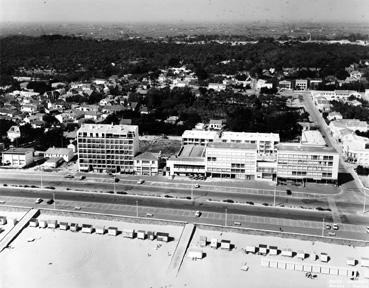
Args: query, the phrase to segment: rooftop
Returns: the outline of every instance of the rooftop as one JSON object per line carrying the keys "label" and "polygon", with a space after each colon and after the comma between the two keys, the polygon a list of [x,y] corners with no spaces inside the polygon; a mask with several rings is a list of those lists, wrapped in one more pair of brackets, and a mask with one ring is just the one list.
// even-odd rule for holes
{"label": "rooftop", "polygon": [[74,150],[70,149],[71,148],[58,148],[52,147],[50,148],[45,151],[45,154],[52,154],[63,155],[67,155]]}
{"label": "rooftop", "polygon": [[308,153],[315,152],[321,153],[338,154],[334,148],[330,147],[325,147],[311,146],[305,145],[298,143],[282,143],[278,144],[278,149],[279,151],[296,152],[304,152]]}
{"label": "rooftop", "polygon": [[219,132],[215,131],[196,130],[185,130],[183,134],[182,133],[182,138],[207,138],[212,139],[219,138]]}
{"label": "rooftop", "polygon": [[243,140],[253,140],[270,141],[274,141],[279,142],[280,138],[279,134],[275,133],[269,133],[249,132],[235,132],[227,131],[222,133],[221,137],[222,139]]}
{"label": "rooftop", "polygon": [[160,156],[160,153],[145,152],[143,153],[142,153],[134,157],[134,159],[139,160],[148,160],[157,161]]}
{"label": "rooftop", "polygon": [[257,150],[257,146],[256,144],[240,143],[229,143],[217,142],[213,142],[215,143],[210,143],[206,146],[209,148],[217,148],[234,149],[238,149],[255,150],[255,151]]}
{"label": "rooftop", "polygon": [[138,126],[136,125],[122,125],[102,124],[83,124],[79,130],[77,131],[80,132],[100,132],[122,134],[129,132],[137,132],[138,130]]}
{"label": "rooftop", "polygon": [[21,155],[29,153],[33,153],[34,151],[34,149],[32,148],[9,148],[9,149],[3,152],[3,154],[16,154]]}
{"label": "rooftop", "polygon": [[194,158],[203,157],[205,149],[205,146],[193,145],[184,145],[180,151],[178,155],[178,157],[185,158]]}
{"label": "rooftop", "polygon": [[314,145],[325,146],[326,143],[322,135],[319,130],[307,130],[302,132],[301,141],[301,143],[310,145]]}

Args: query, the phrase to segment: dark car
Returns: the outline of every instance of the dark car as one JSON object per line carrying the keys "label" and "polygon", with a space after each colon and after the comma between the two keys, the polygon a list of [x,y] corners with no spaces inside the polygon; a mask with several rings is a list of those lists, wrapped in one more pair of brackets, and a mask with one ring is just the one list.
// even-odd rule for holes
{"label": "dark car", "polygon": [[50,205],[54,203],[54,200],[52,199],[50,199],[45,202],[49,205]]}

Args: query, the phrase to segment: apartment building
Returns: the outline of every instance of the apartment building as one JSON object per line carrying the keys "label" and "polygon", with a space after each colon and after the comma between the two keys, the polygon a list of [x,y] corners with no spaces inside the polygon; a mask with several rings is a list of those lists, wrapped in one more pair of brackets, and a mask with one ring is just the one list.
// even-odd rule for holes
{"label": "apartment building", "polygon": [[134,157],[137,153],[139,148],[138,126],[134,125],[121,125],[99,124],[83,124],[77,132],[78,162],[79,171],[88,171],[92,170],[98,172],[108,172],[108,171],[124,173],[134,173]]}
{"label": "apartment building", "polygon": [[222,133],[220,141],[224,143],[237,143],[252,144],[256,144],[258,156],[258,160],[267,160],[267,159],[271,160],[275,159],[277,150],[275,145],[279,144],[280,140],[279,134],[275,133],[262,133],[240,132],[231,132],[227,131]]}
{"label": "apartment building", "polygon": [[278,145],[277,172],[277,181],[294,180],[337,183],[338,177],[339,154],[331,147],[317,147],[309,146],[293,143],[282,143]]}
{"label": "apartment building", "polygon": [[354,131],[367,132],[368,130],[368,124],[366,121],[362,121],[355,119],[343,119],[339,120],[331,121],[329,125],[332,135],[335,139],[340,140],[345,133],[342,133],[346,131],[356,132]]}
{"label": "apartment building", "polygon": [[209,143],[206,148],[205,156],[206,164],[206,175],[212,177],[246,179],[255,179],[256,172],[257,150],[256,144],[234,143],[228,143],[217,142],[213,143]]}
{"label": "apartment building", "polygon": [[220,133],[216,131],[195,130],[185,130],[183,134],[182,135],[182,145],[206,145],[209,143],[214,142],[219,140],[219,137]]}

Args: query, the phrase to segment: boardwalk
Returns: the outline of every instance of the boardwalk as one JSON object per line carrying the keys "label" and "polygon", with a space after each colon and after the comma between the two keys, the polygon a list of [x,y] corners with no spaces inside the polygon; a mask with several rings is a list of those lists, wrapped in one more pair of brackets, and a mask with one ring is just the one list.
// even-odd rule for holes
{"label": "boardwalk", "polygon": [[192,238],[193,234],[195,230],[195,226],[192,224],[186,224],[183,230],[174,253],[173,254],[169,267],[169,271],[168,272],[174,276],[176,276],[179,270],[186,252]]}
{"label": "boardwalk", "polygon": [[30,209],[20,220],[0,241],[0,252],[2,252],[17,236],[27,225],[31,219],[35,217],[39,212],[39,210],[37,209]]}

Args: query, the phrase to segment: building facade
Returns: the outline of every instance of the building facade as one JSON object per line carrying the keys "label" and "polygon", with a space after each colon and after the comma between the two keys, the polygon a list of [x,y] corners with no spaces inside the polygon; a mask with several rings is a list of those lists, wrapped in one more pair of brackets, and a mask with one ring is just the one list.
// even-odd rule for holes
{"label": "building facade", "polygon": [[277,181],[292,180],[323,182],[328,182],[337,183],[338,177],[339,154],[332,148],[328,147],[316,147],[306,146],[299,144],[289,143],[278,144],[277,173]]}
{"label": "building facade", "polygon": [[215,131],[195,130],[186,130],[182,135],[182,145],[206,145],[209,143],[211,143],[219,140],[219,132]]}
{"label": "building facade", "polygon": [[99,124],[83,124],[77,132],[77,136],[78,166],[80,171],[112,172],[129,173],[127,174],[134,173],[134,157],[137,153],[139,148],[139,143],[138,126],[134,125],[121,125]]}
{"label": "building facade", "polygon": [[32,148],[11,148],[2,153],[2,164],[5,165],[16,168],[22,168],[27,166],[33,163],[34,157],[34,149]]}
{"label": "building facade", "polygon": [[51,147],[53,148],[49,148],[45,153],[45,157],[50,158],[62,158],[65,162],[69,162],[73,157],[74,156],[73,149],[67,148],[59,148]]}
{"label": "building facade", "polygon": [[256,172],[257,150],[256,144],[234,143],[227,143],[218,142],[214,143],[209,143],[206,148],[205,158],[206,162],[206,175],[210,177],[245,179],[255,179]]}
{"label": "building facade", "polygon": [[144,175],[151,176],[158,175],[159,169],[160,153],[158,153],[144,152],[144,153],[137,155],[134,159],[134,171],[136,175]]}

